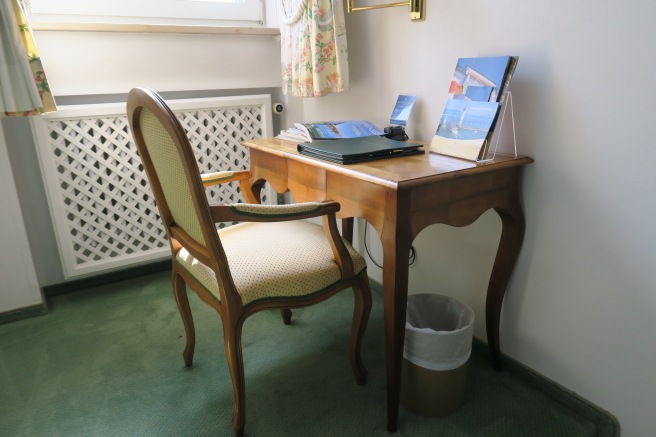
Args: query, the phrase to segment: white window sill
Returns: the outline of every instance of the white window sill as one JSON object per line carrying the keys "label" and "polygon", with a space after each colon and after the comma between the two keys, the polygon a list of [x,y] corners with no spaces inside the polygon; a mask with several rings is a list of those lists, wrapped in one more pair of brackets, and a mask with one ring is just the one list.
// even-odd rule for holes
{"label": "white window sill", "polygon": [[250,27],[229,27],[182,25],[133,24],[82,23],[64,22],[31,22],[32,30],[39,31],[93,32],[139,33],[203,34],[224,35],[279,36],[280,30],[276,28]]}

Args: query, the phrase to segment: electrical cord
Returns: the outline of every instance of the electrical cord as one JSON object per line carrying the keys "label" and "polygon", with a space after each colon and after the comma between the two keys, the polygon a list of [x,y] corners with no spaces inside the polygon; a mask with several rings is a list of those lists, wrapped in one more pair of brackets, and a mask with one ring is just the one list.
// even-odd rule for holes
{"label": "electrical cord", "polygon": [[[369,250],[368,243],[367,233],[369,225],[369,223],[365,220],[364,235],[364,244],[365,250],[369,258],[372,262],[375,265],[379,268],[383,269],[383,266],[376,262]],[[413,245],[411,245],[409,257],[409,266],[412,266],[416,262],[417,258],[417,253]]]}

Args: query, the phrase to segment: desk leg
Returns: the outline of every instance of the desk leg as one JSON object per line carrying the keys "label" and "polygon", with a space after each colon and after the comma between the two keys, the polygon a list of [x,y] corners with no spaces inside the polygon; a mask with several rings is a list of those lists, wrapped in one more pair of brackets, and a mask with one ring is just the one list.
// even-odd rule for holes
{"label": "desk leg", "polygon": [[383,231],[382,239],[384,268],[383,273],[384,328],[385,332],[387,383],[388,431],[393,432],[397,431],[400,395],[405,329],[409,273],[408,256],[412,242],[412,237],[408,232],[408,227],[403,225],[401,230],[393,223]]}
{"label": "desk leg", "polygon": [[519,200],[515,198],[508,209],[495,208],[502,221],[502,233],[489,283],[486,301],[486,327],[488,343],[494,368],[498,371],[502,368],[499,337],[500,317],[504,295],[513,269],[519,255],[525,232],[525,221]]}
{"label": "desk leg", "polygon": [[346,218],[342,219],[342,234],[343,238],[347,240],[348,242],[352,244],[353,242],[353,234],[354,218],[352,217],[348,217],[350,218]]}

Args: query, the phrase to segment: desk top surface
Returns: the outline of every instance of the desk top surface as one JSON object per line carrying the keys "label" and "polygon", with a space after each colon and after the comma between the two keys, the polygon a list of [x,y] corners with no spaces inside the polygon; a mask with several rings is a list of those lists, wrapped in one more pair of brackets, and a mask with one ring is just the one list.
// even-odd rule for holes
{"label": "desk top surface", "polygon": [[497,171],[513,167],[521,166],[532,163],[534,159],[527,157],[502,154],[497,153],[493,162],[477,163],[434,153],[427,153],[404,157],[384,159],[355,164],[343,165],[306,156],[298,152],[296,143],[275,138],[261,138],[245,141],[241,144],[253,150],[258,150],[273,155],[300,162],[330,171],[344,174],[383,185],[396,186],[400,183],[409,182],[425,178],[438,179],[447,179],[491,171]]}

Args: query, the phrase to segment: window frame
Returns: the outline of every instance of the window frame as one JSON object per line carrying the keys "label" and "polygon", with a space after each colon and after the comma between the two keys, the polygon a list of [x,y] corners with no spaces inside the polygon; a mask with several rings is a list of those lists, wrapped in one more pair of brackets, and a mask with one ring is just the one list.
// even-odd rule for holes
{"label": "window frame", "polygon": [[219,0],[87,0],[83,2],[76,0],[30,0],[31,21],[44,22],[123,24],[186,25],[248,27],[265,27],[264,0],[236,0],[239,2],[230,2]]}

